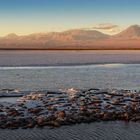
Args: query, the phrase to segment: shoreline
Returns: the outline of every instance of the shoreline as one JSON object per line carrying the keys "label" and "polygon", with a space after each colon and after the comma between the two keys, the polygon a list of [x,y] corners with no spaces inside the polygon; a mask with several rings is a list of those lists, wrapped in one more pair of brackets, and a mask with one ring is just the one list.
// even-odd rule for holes
{"label": "shoreline", "polygon": [[34,68],[32,69],[36,68],[38,69],[53,68],[60,68],[58,67],[62,68],[67,67],[65,68],[72,67],[80,67],[95,66],[100,66],[115,65],[113,66],[118,65],[140,65],[140,62],[132,62],[134,63],[130,62],[122,62],[124,63],[115,62],[111,61],[113,62],[105,62],[89,63],[73,63],[67,64],[69,63],[54,64],[46,64],[30,65],[0,65],[0,69],[8,68],[10,69],[15,68],[20,69],[24,68],[22,69]]}

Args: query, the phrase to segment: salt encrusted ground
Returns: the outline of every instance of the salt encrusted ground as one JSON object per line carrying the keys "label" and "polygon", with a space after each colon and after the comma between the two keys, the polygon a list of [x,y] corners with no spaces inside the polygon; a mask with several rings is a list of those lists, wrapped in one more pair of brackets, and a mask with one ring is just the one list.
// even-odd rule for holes
{"label": "salt encrusted ground", "polygon": [[[140,121],[140,91],[120,90],[105,90],[97,89],[81,90],[67,89],[69,90],[58,91],[52,92],[54,91],[31,92],[31,93],[20,98],[18,102],[14,104],[10,103],[5,103],[7,102],[0,103],[0,128],[5,129],[9,128],[12,129],[22,128],[24,129],[36,127],[45,127],[43,126],[59,127],[63,125],[69,125],[83,123],[87,123],[103,121],[114,121],[118,120],[138,122]],[[4,94],[12,95],[14,92],[9,92]],[[14,95],[15,97],[15,92]]]}

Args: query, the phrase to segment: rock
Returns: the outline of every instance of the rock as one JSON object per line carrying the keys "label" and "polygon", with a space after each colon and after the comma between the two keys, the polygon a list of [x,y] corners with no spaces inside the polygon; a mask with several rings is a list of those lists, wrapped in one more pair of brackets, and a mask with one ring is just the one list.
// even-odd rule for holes
{"label": "rock", "polygon": [[125,120],[129,120],[129,113],[125,112],[123,115],[123,116]]}
{"label": "rock", "polygon": [[26,127],[27,128],[33,128],[36,124],[34,120],[32,119],[28,121]]}
{"label": "rock", "polygon": [[140,116],[136,116],[132,118],[131,121],[137,122],[135,121],[140,121]]}
{"label": "rock", "polygon": [[80,106],[80,111],[86,111],[86,106]]}
{"label": "rock", "polygon": [[10,108],[12,109],[9,109],[5,112],[7,112],[7,115],[12,116],[19,116],[21,114],[14,108]]}
{"label": "rock", "polygon": [[62,118],[66,117],[66,114],[64,110],[60,111],[59,112],[58,110],[57,115],[58,118]]}
{"label": "rock", "polygon": [[60,127],[60,123],[56,121],[52,121],[51,124],[53,127]]}
{"label": "rock", "polygon": [[46,122],[46,118],[42,116],[38,116],[40,117],[37,117],[36,121],[37,119],[37,125],[41,126],[45,126]]}
{"label": "rock", "polygon": [[113,119],[111,113],[107,112],[104,112],[100,115],[102,116],[102,120],[107,121],[112,120]]}
{"label": "rock", "polygon": [[39,108],[32,108],[27,110],[31,113],[37,114],[43,109]]}

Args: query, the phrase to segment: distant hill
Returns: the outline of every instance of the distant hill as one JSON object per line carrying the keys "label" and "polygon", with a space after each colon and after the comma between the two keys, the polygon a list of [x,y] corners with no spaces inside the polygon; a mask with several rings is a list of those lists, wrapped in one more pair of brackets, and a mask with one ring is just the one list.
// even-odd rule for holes
{"label": "distant hill", "polygon": [[123,39],[140,39],[140,26],[138,25],[133,25],[129,27],[120,33],[114,36],[115,37]]}
{"label": "distant hill", "polygon": [[96,30],[92,30],[80,29],[70,30],[62,32],[39,33],[36,33],[28,35],[23,36],[19,36],[13,33],[10,34],[4,37],[0,37],[0,49],[140,49],[140,26],[138,25],[132,25],[123,31],[115,35],[110,36],[110,35],[105,34]]}

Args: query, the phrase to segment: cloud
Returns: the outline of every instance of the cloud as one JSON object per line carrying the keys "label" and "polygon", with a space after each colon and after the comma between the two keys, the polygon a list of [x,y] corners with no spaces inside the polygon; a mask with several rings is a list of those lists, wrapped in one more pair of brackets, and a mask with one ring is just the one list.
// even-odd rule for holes
{"label": "cloud", "polygon": [[120,26],[108,23],[102,23],[100,24],[95,25],[91,28],[96,29],[108,30],[112,29],[117,28]]}
{"label": "cloud", "polygon": [[122,31],[122,27],[118,26],[119,25],[108,23],[100,23],[102,24],[97,24],[92,27],[92,30],[98,30],[104,33],[110,34],[114,34],[118,33]]}
{"label": "cloud", "polygon": [[104,33],[113,34],[119,33],[119,32],[123,30],[123,28],[117,25],[109,23],[99,23],[101,24],[96,24],[93,26],[84,28],[80,28],[78,29],[87,30],[98,30]]}

